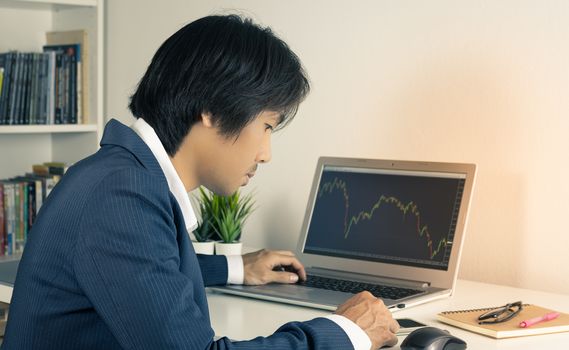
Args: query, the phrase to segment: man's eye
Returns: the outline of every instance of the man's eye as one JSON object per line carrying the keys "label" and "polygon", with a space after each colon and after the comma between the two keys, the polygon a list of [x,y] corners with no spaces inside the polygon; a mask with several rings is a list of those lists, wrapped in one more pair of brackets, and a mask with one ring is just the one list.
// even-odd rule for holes
{"label": "man's eye", "polygon": [[265,130],[268,130],[273,131],[274,128],[270,125],[269,124],[265,124]]}

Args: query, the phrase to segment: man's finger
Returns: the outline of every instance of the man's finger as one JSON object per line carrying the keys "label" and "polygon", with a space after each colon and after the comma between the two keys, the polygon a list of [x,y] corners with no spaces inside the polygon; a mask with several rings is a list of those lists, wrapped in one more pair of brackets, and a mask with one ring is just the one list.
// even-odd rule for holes
{"label": "man's finger", "polygon": [[306,280],[306,272],[303,265],[301,264],[299,260],[294,257],[288,256],[282,257],[282,256],[276,260],[274,265],[288,266],[292,266],[292,267],[296,273],[302,280]]}
{"label": "man's finger", "polygon": [[294,256],[296,255],[292,252],[290,251],[280,250],[276,250],[278,251],[273,251],[274,253],[287,256]]}
{"label": "man's finger", "polygon": [[341,314],[345,312],[345,311],[348,307],[347,303],[344,303],[337,307],[337,308],[334,312],[334,314]]}
{"label": "man's finger", "polygon": [[392,320],[392,322],[390,324],[389,330],[393,333],[395,334],[396,333],[399,331],[400,327],[399,323],[396,320]]}
{"label": "man's finger", "polygon": [[297,274],[288,272],[274,272],[271,276],[272,281],[274,282],[286,284],[296,283],[297,282],[299,277]]}
{"label": "man's finger", "polygon": [[396,335],[395,334],[391,334],[393,335],[385,342],[385,346],[389,346],[390,347],[394,346],[398,343],[398,339]]}

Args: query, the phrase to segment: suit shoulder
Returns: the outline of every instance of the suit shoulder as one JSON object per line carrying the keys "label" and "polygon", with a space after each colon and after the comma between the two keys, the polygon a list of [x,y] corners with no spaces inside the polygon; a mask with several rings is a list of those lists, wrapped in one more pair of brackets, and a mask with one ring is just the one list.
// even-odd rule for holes
{"label": "suit shoulder", "polygon": [[166,178],[158,167],[159,171],[148,169],[137,157],[137,156],[121,147],[115,146],[105,146],[96,153],[82,160],[70,167],[65,177],[68,178],[74,178],[78,181],[83,181],[87,183],[93,182],[97,183],[104,179],[109,182],[114,177],[127,176],[131,173],[137,173],[139,177],[146,173],[150,176],[156,178],[155,180],[167,184]]}

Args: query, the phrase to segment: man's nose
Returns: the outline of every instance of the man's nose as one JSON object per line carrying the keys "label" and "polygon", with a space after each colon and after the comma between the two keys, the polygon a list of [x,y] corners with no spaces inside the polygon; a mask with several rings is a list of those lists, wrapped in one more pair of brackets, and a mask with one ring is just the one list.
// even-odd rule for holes
{"label": "man's nose", "polygon": [[257,160],[256,158],[257,163],[266,163],[270,161],[272,156],[271,149],[271,139],[269,135],[268,137],[266,137],[261,149],[257,155]]}

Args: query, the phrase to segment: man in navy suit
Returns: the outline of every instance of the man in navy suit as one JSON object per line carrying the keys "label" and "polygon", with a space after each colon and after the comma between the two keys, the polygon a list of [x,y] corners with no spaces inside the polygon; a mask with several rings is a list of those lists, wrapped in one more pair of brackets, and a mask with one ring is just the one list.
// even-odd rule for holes
{"label": "man in navy suit", "polygon": [[[309,91],[309,84],[297,56],[269,30],[236,16],[209,16],[188,24],[164,42],[157,52],[131,99],[130,108],[137,120],[130,128],[113,119],[107,124],[99,151],[71,167],[44,204],[32,229],[17,275],[3,349],[349,349],[372,349],[396,343],[397,324],[381,301],[366,292],[358,294],[339,307],[333,315],[304,322],[288,322],[270,336],[246,341],[214,340],[204,286],[229,283],[262,284],[271,282],[290,283],[306,278],[304,267],[289,251],[264,251],[233,257],[195,255],[187,234],[198,224],[186,193],[202,185],[220,194],[227,195],[247,184],[259,165],[271,159],[271,132],[288,123]],[[296,272],[274,272],[273,267],[292,266]]]}

